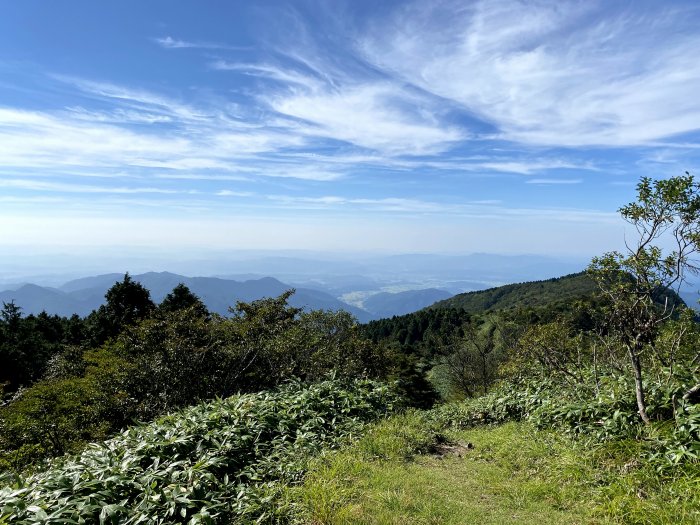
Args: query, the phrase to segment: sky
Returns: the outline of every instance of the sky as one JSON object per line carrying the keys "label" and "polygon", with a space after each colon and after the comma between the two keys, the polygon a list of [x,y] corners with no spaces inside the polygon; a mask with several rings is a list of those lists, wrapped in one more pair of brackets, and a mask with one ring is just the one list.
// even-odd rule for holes
{"label": "sky", "polygon": [[633,199],[639,177],[663,178],[694,171],[700,158],[700,4],[693,1],[363,1],[74,1],[0,0],[0,247],[0,262],[17,254],[52,253],[68,249],[84,258],[118,249],[122,255],[153,250],[194,253],[220,250],[302,250],[379,253],[528,253],[586,257],[623,246],[625,231],[616,209]]}

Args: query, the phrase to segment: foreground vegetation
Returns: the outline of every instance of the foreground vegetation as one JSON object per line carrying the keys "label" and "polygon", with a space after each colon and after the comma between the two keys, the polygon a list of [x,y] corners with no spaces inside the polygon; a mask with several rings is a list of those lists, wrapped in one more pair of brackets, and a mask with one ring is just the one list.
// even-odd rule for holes
{"label": "foreground vegetation", "polygon": [[307,387],[292,384],[272,393],[242,395],[195,406],[145,425],[136,426],[101,444],[90,445],[82,454],[57,460],[50,468],[27,476],[5,477],[6,486],[0,490],[0,523],[29,524],[40,522],[57,523],[190,523],[244,523],[275,522],[289,514],[276,497],[283,485],[299,479],[310,457],[323,448],[333,448],[355,436],[366,422],[387,414],[396,399],[386,387],[367,381],[327,381]]}
{"label": "foreground vegetation", "polygon": [[566,476],[566,471],[574,469],[564,461],[566,455],[572,456],[570,445],[553,435],[538,435],[528,425],[516,424],[465,431],[439,430],[421,414],[409,414],[378,425],[357,444],[338,453],[331,453],[318,460],[305,482],[300,488],[291,490],[291,497],[300,502],[304,522],[331,524],[460,524],[479,523],[496,525],[505,523],[542,524],[592,523],[590,508],[585,502],[591,491],[580,481],[573,483]]}
{"label": "foreground vegetation", "polygon": [[[29,386],[10,393],[6,404],[0,406],[0,470],[20,471],[50,458],[80,451],[87,443],[106,439],[137,421],[149,421],[163,414],[216,397],[226,397],[239,392],[254,392],[272,388],[293,378],[308,382],[320,381],[334,371],[338,377],[352,378],[369,377],[388,378],[395,368],[390,359],[384,359],[380,348],[360,336],[356,322],[345,312],[302,312],[286,303],[291,292],[278,297],[237,304],[228,318],[209,314],[199,300],[184,287],[178,287],[157,307],[151,303],[147,291],[127,276],[108,291],[106,306],[83,322],[105,338],[99,345],[89,337],[78,344],[64,344],[47,362],[43,377]],[[0,332],[16,334],[30,319],[15,315],[11,323],[0,323]],[[5,345],[7,358],[19,355],[12,343]],[[31,343],[19,338],[18,343]]]}

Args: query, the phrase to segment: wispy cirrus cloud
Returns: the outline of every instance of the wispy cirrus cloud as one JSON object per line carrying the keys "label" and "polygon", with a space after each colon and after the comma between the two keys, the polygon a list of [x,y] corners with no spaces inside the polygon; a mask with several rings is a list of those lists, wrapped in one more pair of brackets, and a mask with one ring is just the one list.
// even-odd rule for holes
{"label": "wispy cirrus cloud", "polygon": [[579,163],[561,159],[544,159],[532,158],[529,160],[518,159],[512,160],[492,160],[473,163],[474,169],[507,173],[513,173],[525,175],[530,175],[545,172],[551,170],[560,170],[564,169],[573,170],[599,171],[599,169],[588,162],[584,163]]}
{"label": "wispy cirrus cloud", "polygon": [[365,66],[341,67],[334,58],[308,38],[300,38],[293,46],[277,50],[283,58],[284,65],[268,62],[255,63],[220,60],[210,62],[209,67],[215,70],[253,77],[275,84],[262,87],[257,97],[260,102],[287,120],[284,124],[301,136],[347,143],[386,156],[408,156],[435,155],[446,151],[468,138],[469,132],[461,126],[447,121],[433,98],[373,71]]}
{"label": "wispy cirrus cloud", "polygon": [[221,114],[221,112],[205,111],[190,104],[184,103],[165,96],[141,89],[127,87],[106,82],[100,82],[62,75],[52,75],[56,80],[71,85],[84,93],[103,99],[111,100],[133,109],[151,111],[156,115],[165,116],[180,120],[191,121],[202,121]]}
{"label": "wispy cirrus cloud", "polygon": [[319,91],[324,85],[323,81],[306,74],[300,72],[266,63],[240,63],[221,60],[217,60],[210,63],[209,67],[215,70],[222,71],[231,71],[253,76],[277,81],[287,86],[300,86],[305,88],[310,91]]}
{"label": "wispy cirrus cloud", "polygon": [[358,146],[390,155],[433,155],[446,151],[457,142],[466,139],[466,133],[455,126],[441,124],[435,113],[431,112],[429,105],[418,97],[404,91],[394,85],[381,83],[367,84],[319,92],[308,92],[278,95],[270,98],[268,102],[275,111],[309,124],[299,129],[302,134],[352,143]]}
{"label": "wispy cirrus cloud", "polygon": [[[311,150],[327,141],[344,142],[374,153],[364,157],[376,159],[376,165],[388,166],[398,155],[433,155],[448,148],[463,137],[463,132],[454,126],[445,128],[437,123],[437,117],[426,108],[421,107],[418,95],[395,91],[391,85],[363,85],[336,93],[321,83],[299,80],[304,86],[295,92],[284,95],[274,89],[260,97],[278,115],[284,115],[285,121],[270,113],[256,120],[242,119],[227,112],[225,107],[202,107],[150,92],[111,84],[55,75],[55,79],[75,87],[86,96],[112,107],[96,110],[77,105],[51,111],[31,111],[9,107],[0,109],[0,151],[7,166],[24,167],[70,166],[123,168],[134,167],[183,171],[203,170],[246,171],[254,175],[324,181],[338,180],[361,155],[352,155],[340,161],[332,156],[298,158],[297,152]],[[269,155],[282,157],[273,163],[264,158]],[[256,167],[251,168],[248,161],[255,161]]]}
{"label": "wispy cirrus cloud", "polygon": [[[263,159],[250,165],[240,166],[220,166],[217,171],[230,171],[236,174],[206,173],[157,173],[154,177],[163,179],[213,181],[252,181],[256,177],[265,177],[281,179],[296,179],[304,181],[329,182],[341,180],[346,176],[345,172],[332,166],[318,165],[304,165],[282,160],[273,163]],[[166,164],[159,167],[173,167]]]}
{"label": "wispy cirrus cloud", "polygon": [[394,212],[409,213],[446,211],[446,206],[438,203],[406,198],[389,197],[376,199],[368,198],[352,198],[337,196],[305,197],[282,195],[270,195],[266,198],[272,201],[293,207],[311,209],[327,207],[333,208],[344,207],[350,207],[383,212]]}
{"label": "wispy cirrus cloud", "polygon": [[[218,109],[203,109],[148,92],[70,78],[70,83],[89,95],[112,105],[111,110],[89,111],[80,106],[46,111],[0,107],[0,155],[6,168],[51,168],[85,167],[100,169],[128,169],[139,168],[179,170],[235,170],[242,160],[298,147],[304,143],[304,138],[280,130],[267,128],[257,123],[243,122]],[[265,175],[259,169],[257,175]]]}
{"label": "wispy cirrus cloud", "polygon": [[199,49],[222,50],[233,50],[231,51],[247,50],[251,47],[243,46],[234,46],[221,43],[201,41],[189,41],[180,39],[176,39],[170,36],[153,38],[152,40],[161,47],[168,49]]}
{"label": "wispy cirrus cloud", "polygon": [[700,63],[695,58],[700,45],[700,35],[692,28],[690,13],[697,14],[697,8],[691,5],[661,7],[653,12],[632,6],[605,4],[609,8],[602,17],[599,10],[603,4],[564,2],[525,3],[515,0],[481,1],[466,5],[460,2],[413,3],[388,20],[379,22],[360,38],[360,50],[371,63],[385,72],[435,95],[456,103],[497,128],[504,138],[516,142],[554,146],[604,145],[612,146],[645,144],[700,128],[700,101],[695,95],[700,89]]}
{"label": "wispy cirrus cloud", "polygon": [[285,195],[268,195],[267,199],[282,207],[303,210],[315,210],[328,209],[354,211],[382,214],[441,216],[495,220],[513,223],[524,219],[531,220],[547,220],[561,222],[583,222],[617,224],[619,219],[616,213],[590,209],[581,209],[568,207],[510,207],[498,200],[478,200],[458,202],[442,202],[411,198],[394,197],[376,198],[352,198],[335,195],[328,195],[317,197]]}
{"label": "wispy cirrus cloud", "polygon": [[185,191],[161,188],[149,187],[115,187],[100,185],[92,185],[76,184],[28,179],[10,179],[0,178],[0,187],[22,189],[26,190],[68,193],[112,194],[167,194],[186,193],[193,194],[193,191]]}
{"label": "wispy cirrus cloud", "polygon": [[[348,8],[354,16],[342,16],[341,9],[321,7],[312,15],[294,6],[256,13],[236,35],[252,46],[244,49],[213,41],[221,31],[189,31],[188,37],[139,35],[145,59],[131,72],[102,70],[102,79],[50,75],[37,69],[25,93],[0,83],[7,96],[0,108],[0,208],[24,211],[14,216],[30,220],[44,201],[46,214],[104,216],[118,234],[121,218],[133,211],[150,220],[153,233],[161,218],[203,215],[218,225],[217,236],[235,244],[229,224],[246,215],[253,244],[268,242],[260,232],[285,242],[342,243],[340,231],[356,236],[354,247],[366,246],[358,222],[382,248],[392,238],[406,246],[413,235],[421,247],[438,236],[443,250],[475,249],[484,238],[494,246],[537,245],[558,250],[574,232],[590,232],[591,247],[601,238],[595,228],[616,223],[615,200],[630,188],[614,186],[636,176],[690,168],[697,157],[700,115],[700,68],[695,57],[700,41],[691,21],[682,20],[693,4],[628,6],[618,3],[497,0],[415,2]],[[139,76],[167,53],[157,74]],[[317,241],[311,237],[323,227],[332,233]],[[199,228],[191,227],[190,240],[197,244]],[[302,234],[289,224],[307,221]],[[544,206],[544,197],[556,199],[556,206]],[[276,21],[284,31],[270,30]],[[267,220],[269,228],[254,229]]]}
{"label": "wispy cirrus cloud", "polygon": [[255,194],[251,192],[245,192],[229,190],[225,189],[226,190],[220,190],[216,192],[216,196],[225,197],[250,197]]}
{"label": "wispy cirrus cloud", "polygon": [[538,178],[525,181],[529,184],[552,185],[558,185],[565,184],[563,185],[574,184],[581,184],[583,181],[583,179],[569,179],[553,178],[551,179]]}

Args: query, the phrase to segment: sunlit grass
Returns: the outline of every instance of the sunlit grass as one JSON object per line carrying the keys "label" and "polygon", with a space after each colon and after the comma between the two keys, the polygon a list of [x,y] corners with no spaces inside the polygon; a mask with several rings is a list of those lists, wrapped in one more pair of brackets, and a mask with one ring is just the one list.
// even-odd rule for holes
{"label": "sunlit grass", "polygon": [[[310,524],[539,524],[584,524],[629,523],[682,524],[700,523],[699,472],[687,470],[672,479],[661,478],[658,474],[634,461],[635,444],[619,444],[587,449],[555,433],[539,431],[522,422],[439,434],[436,426],[418,413],[408,413],[378,424],[358,443],[342,451],[329,453],[317,461],[302,487],[291,489],[289,497],[300,506],[300,522]],[[459,447],[445,454],[441,442],[446,440],[463,445],[472,444],[473,448]]]}

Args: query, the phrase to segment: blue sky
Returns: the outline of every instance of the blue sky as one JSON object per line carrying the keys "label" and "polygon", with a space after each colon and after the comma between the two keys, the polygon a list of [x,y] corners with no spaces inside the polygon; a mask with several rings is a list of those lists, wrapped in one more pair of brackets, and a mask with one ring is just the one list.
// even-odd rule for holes
{"label": "blue sky", "polygon": [[88,255],[116,245],[134,253],[147,248],[176,250],[300,249],[356,252],[545,253],[585,257],[622,246],[623,226],[615,210],[632,198],[639,176],[666,177],[695,170],[700,152],[700,8],[696,2],[432,1],[403,2],[85,1],[57,2],[3,0],[0,21],[0,243],[10,251],[74,249]]}

